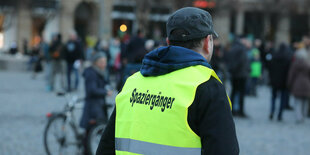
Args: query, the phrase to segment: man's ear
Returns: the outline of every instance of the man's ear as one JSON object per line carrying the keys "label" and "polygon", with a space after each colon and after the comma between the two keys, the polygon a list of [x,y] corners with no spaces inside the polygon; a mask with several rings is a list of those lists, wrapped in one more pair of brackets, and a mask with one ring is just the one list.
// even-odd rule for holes
{"label": "man's ear", "polygon": [[166,41],[166,42],[169,46],[170,44],[170,42],[167,36]]}
{"label": "man's ear", "polygon": [[204,54],[209,54],[210,53],[209,48],[209,43],[210,35],[208,35],[208,36],[204,38],[203,43],[203,51],[206,53]]}

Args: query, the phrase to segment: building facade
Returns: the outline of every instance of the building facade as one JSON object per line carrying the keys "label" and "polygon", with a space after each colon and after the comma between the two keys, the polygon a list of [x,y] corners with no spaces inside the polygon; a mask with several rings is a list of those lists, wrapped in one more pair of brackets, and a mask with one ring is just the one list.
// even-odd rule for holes
{"label": "building facade", "polygon": [[161,0],[12,0],[8,1],[0,1],[0,50],[5,51],[15,43],[21,49],[26,40],[30,46],[35,42],[36,35],[48,42],[51,40],[51,36],[56,33],[62,33],[64,41],[68,39],[73,30],[82,38],[90,36],[107,39],[121,35],[119,29],[122,24],[127,26],[127,33],[134,34],[139,28],[143,28],[147,36],[154,39],[159,39],[165,37],[165,24],[170,14],[179,8],[185,6],[195,6],[209,11],[213,17],[215,30],[219,33],[221,42],[226,43],[230,41],[232,34],[238,35],[247,34],[255,38],[259,38],[265,40],[271,40],[277,43],[283,42],[288,43],[300,40],[302,36],[308,34],[310,26],[310,21],[309,0],[298,0],[294,1],[286,0],[189,0],[173,0],[169,1]]}
{"label": "building facade", "polygon": [[113,0],[12,0],[8,1],[0,1],[0,51],[5,51],[15,44],[18,46],[20,52],[23,52],[22,48],[25,43],[29,46],[35,44],[36,38],[39,37],[50,43],[52,35],[59,33],[63,35],[63,40],[67,40],[72,32],[76,32],[79,36],[84,37],[88,35],[105,38],[109,38],[111,35],[111,19],[110,19]]}

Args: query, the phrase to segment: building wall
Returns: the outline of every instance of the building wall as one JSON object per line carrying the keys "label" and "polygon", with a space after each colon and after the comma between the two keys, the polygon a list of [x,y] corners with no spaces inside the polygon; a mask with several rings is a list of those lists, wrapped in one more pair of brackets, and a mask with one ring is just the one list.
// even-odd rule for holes
{"label": "building wall", "polygon": [[4,43],[3,49],[1,50],[0,48],[0,51],[6,51],[10,48],[10,46],[13,42],[18,43],[16,42],[17,40],[17,23],[18,21],[17,14],[15,14],[11,13],[13,14],[8,15],[12,17],[8,17],[11,18],[11,22],[10,27],[6,28],[3,33]]}
{"label": "building wall", "polygon": [[[136,0],[61,0],[59,10],[57,10],[56,15],[51,18],[47,19],[47,23],[43,35],[46,41],[50,41],[52,34],[59,32],[63,35],[63,40],[66,41],[69,37],[71,31],[74,30],[74,21],[75,11],[78,5],[83,2],[92,3],[95,7],[96,16],[93,18],[89,18],[94,22],[90,22],[91,34],[101,38],[108,39],[112,36],[112,23],[114,18],[113,15],[113,5],[131,5],[135,6]],[[244,34],[245,12],[258,11],[265,13],[263,22],[264,32],[265,35],[273,25],[269,22],[270,18],[261,1],[255,0],[243,0],[236,4],[232,4],[225,8],[220,7],[214,10],[212,14],[214,22],[214,28],[220,34],[220,42],[227,43],[230,32],[231,19],[230,18],[231,11],[235,9],[236,13],[236,22],[235,31],[237,35]],[[22,44],[24,39],[30,40],[32,36],[31,34],[32,24],[32,13],[30,9],[25,7],[19,7],[17,11],[14,11],[12,28],[4,30],[4,48],[8,49],[10,45],[13,41],[17,41],[20,50],[22,48]],[[278,24],[275,34],[275,39],[277,43],[281,42],[285,42],[289,43],[290,39],[290,24],[289,13],[277,12],[279,13]],[[168,1],[160,0],[158,1],[150,1],[150,5],[155,6],[165,6],[171,9],[171,14],[175,8],[175,1]],[[133,28],[137,28],[136,10],[133,11],[134,18],[130,19],[133,23]],[[310,16],[310,11],[307,12]],[[308,22],[310,23],[310,18]]]}
{"label": "building wall", "polygon": [[289,16],[286,14],[281,14],[279,17],[279,22],[277,27],[276,36],[275,41],[276,39],[276,44],[278,45],[283,42],[284,43],[288,43],[290,42],[289,25]]}
{"label": "building wall", "polygon": [[212,15],[213,17],[214,28],[217,33],[218,33],[220,42],[225,43],[227,43],[229,38],[230,28],[230,11],[228,10],[222,10],[217,12]]}
{"label": "building wall", "polygon": [[59,23],[60,33],[62,34],[63,38],[63,40],[68,40],[70,35],[74,29],[74,13],[76,6],[82,1],[80,0],[63,0],[59,2],[61,7],[59,11],[60,13],[60,19]]}
{"label": "building wall", "polygon": [[99,17],[99,32],[99,36],[103,38],[103,39],[107,39],[111,38],[112,32],[112,18],[111,16],[112,12],[113,0],[103,0],[105,1],[100,1],[99,4],[100,8],[99,9],[100,14]]}
{"label": "building wall", "polygon": [[23,50],[21,50],[23,46],[23,40],[26,39],[30,40],[31,36],[32,25],[31,20],[31,13],[29,9],[24,6],[21,6],[18,11],[17,32],[17,43],[19,51],[20,52],[21,52],[22,54]]}
{"label": "building wall", "polygon": [[[112,4],[113,0],[89,0],[85,2],[87,2],[92,3],[95,14],[94,18],[89,22],[91,28],[90,33],[91,34],[96,36],[97,37],[104,38],[108,39],[111,35],[111,14]],[[83,2],[83,0],[63,0],[62,2],[61,0],[60,20],[60,26],[61,34],[63,35],[64,41],[68,39],[70,34],[70,30],[74,30],[74,22],[75,10],[79,4]]]}
{"label": "building wall", "polygon": [[60,18],[59,14],[57,14],[51,18],[48,20],[47,20],[45,28],[43,32],[43,35],[44,41],[49,42],[53,41],[52,40],[53,35],[54,35],[60,32]]}

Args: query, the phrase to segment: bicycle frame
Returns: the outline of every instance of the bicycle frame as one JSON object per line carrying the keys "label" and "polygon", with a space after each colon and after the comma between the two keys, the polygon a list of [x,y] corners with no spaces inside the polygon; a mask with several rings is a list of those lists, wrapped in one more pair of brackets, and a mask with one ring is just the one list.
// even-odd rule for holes
{"label": "bicycle frame", "polygon": [[63,111],[61,112],[55,112],[49,113],[46,115],[49,120],[60,115],[61,116],[65,118],[65,119],[64,123],[66,124],[68,123],[72,128],[74,132],[75,137],[79,142],[78,146],[82,145],[83,133],[80,133],[78,130],[78,125],[75,120],[74,114],[73,112],[77,104],[84,100],[83,98],[78,99],[76,96],[71,97],[71,100],[66,94],[65,96],[67,101]]}

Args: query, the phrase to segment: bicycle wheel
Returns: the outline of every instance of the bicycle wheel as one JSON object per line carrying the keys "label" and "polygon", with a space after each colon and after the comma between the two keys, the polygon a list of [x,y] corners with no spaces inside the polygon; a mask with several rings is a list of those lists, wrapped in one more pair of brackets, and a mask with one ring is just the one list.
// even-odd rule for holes
{"label": "bicycle wheel", "polygon": [[44,132],[44,146],[46,151],[48,155],[59,155],[76,154],[80,154],[80,150],[79,145],[80,143],[78,139],[77,141],[77,137],[75,132],[71,125],[66,121],[66,116],[62,115],[58,115],[53,117],[49,120]]}
{"label": "bicycle wheel", "polygon": [[106,124],[99,124],[97,125],[96,125],[90,129],[89,134],[87,140],[87,145],[89,146],[87,146],[91,155],[94,155],[95,154],[100,141],[102,135],[106,127]]}

